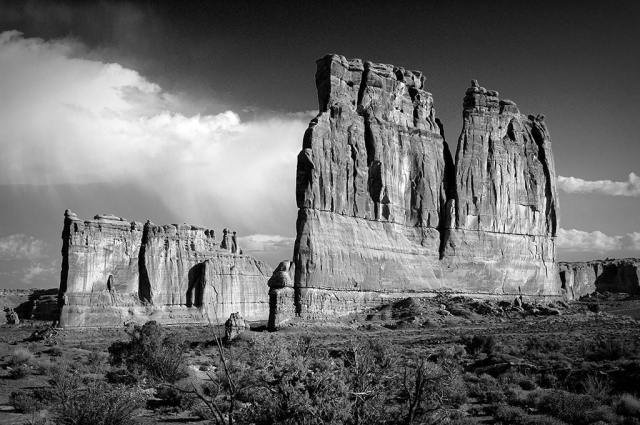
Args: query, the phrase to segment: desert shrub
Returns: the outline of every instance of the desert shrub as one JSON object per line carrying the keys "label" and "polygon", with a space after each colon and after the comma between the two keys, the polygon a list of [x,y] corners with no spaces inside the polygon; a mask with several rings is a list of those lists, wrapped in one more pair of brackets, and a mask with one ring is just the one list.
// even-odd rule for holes
{"label": "desert shrub", "polygon": [[108,349],[110,357],[109,361],[114,366],[124,365],[133,376],[147,378],[153,381],[173,383],[187,376],[185,356],[184,357],[185,347],[174,335],[167,334],[163,328],[153,320],[141,326],[137,325],[127,331],[130,341],[118,341],[112,344]]}
{"label": "desert shrub", "polygon": [[[156,389],[156,397],[163,400],[165,405],[165,410],[177,412],[188,410],[194,407],[197,399],[196,395],[192,393],[193,385],[193,381],[185,380],[176,383],[175,385],[162,385]],[[204,418],[208,419],[210,418],[206,417]]]}
{"label": "desert shrub", "polygon": [[100,373],[104,371],[108,359],[108,355],[102,352],[98,351],[92,351],[88,356],[86,362],[85,360],[85,365],[87,370],[92,373]]}
{"label": "desert shrub", "polygon": [[61,347],[57,346],[52,346],[48,351],[48,353],[52,356],[57,357],[61,357],[63,354],[63,350]]}
{"label": "desert shrub", "polygon": [[561,382],[557,375],[552,372],[548,372],[541,375],[537,382],[541,387],[546,388],[559,388]]}
{"label": "desert shrub", "polygon": [[635,353],[637,346],[633,343],[618,339],[597,337],[597,338],[590,340],[583,341],[583,351],[585,359],[592,361],[617,360],[623,357],[629,357]]}
{"label": "desert shrub", "polygon": [[628,417],[640,418],[640,399],[630,394],[623,394],[615,405],[616,413],[623,416]]}
{"label": "desert shrub", "polygon": [[556,352],[561,349],[562,346],[560,342],[555,339],[545,339],[543,340],[537,336],[531,336],[525,343],[525,353],[530,352],[539,352],[547,354]]}
{"label": "desert shrub", "polygon": [[499,404],[492,407],[493,412],[493,416],[496,420],[504,422],[510,424],[520,424],[528,415],[526,411],[519,407],[502,404]]}
{"label": "desert shrub", "polygon": [[512,387],[507,388],[504,392],[506,399],[507,404],[514,406],[527,406],[528,396],[529,393],[521,388],[512,386]]}
{"label": "desert shrub", "polygon": [[468,382],[469,392],[473,396],[478,398],[481,402],[488,403],[501,403],[506,401],[506,397],[502,388],[497,379],[487,374],[482,374],[474,381]]}
{"label": "desert shrub", "polygon": [[493,416],[496,421],[511,425],[563,425],[566,423],[557,419],[542,415],[533,415],[519,407],[509,406],[502,404],[492,406]]}
{"label": "desert shrub", "polygon": [[597,400],[590,396],[582,394],[575,394],[570,392],[559,390],[554,390],[546,393],[539,400],[537,406],[540,412],[548,414],[571,424],[581,425],[592,424],[599,421],[603,421],[607,423],[615,422],[615,414],[609,406],[602,406]]}
{"label": "desert shrub", "polygon": [[[267,423],[302,423],[315,424],[341,422],[349,416],[351,404],[347,396],[348,389],[342,364],[329,356],[327,351],[314,344],[311,338],[305,337],[288,340],[266,336],[253,341],[251,348],[254,364],[260,366],[254,371],[248,371],[252,377],[246,377],[242,398],[247,399],[251,398],[254,402],[251,408],[241,412],[246,422]],[[363,370],[370,365],[375,370],[377,364],[372,353],[364,346],[359,346],[349,360]],[[364,372],[359,382],[363,387],[369,385],[362,393],[376,388]]]}
{"label": "desert shrub", "polygon": [[488,355],[492,354],[495,352],[497,344],[495,338],[491,335],[475,335],[472,337],[468,337],[462,338],[462,342],[465,347],[466,351],[471,355],[475,356],[480,353],[484,353]]}
{"label": "desert shrub", "polygon": [[404,368],[401,390],[398,396],[398,400],[404,400],[404,423],[429,423],[435,420],[440,421],[450,415],[451,408],[461,406],[467,399],[467,388],[457,367],[444,359],[440,358],[437,363],[433,362],[428,358],[418,358]]}
{"label": "desert shrub", "polygon": [[47,390],[42,388],[31,390],[21,390],[12,392],[9,399],[11,406],[13,406],[15,410],[21,413],[32,413],[44,409],[51,399],[51,396]]}
{"label": "desert shrub", "polygon": [[601,400],[606,400],[609,396],[611,392],[611,379],[605,376],[598,376],[593,374],[589,374],[581,381],[579,385],[583,393],[588,395],[596,399]]}
{"label": "desert shrub", "polygon": [[12,353],[9,358],[9,365],[14,367],[20,365],[24,365],[28,364],[32,362],[34,358],[33,354],[25,347],[20,347],[15,349]]}
{"label": "desert shrub", "polygon": [[104,382],[96,380],[80,381],[73,380],[73,390],[66,385],[62,388],[57,386],[56,403],[52,405],[52,414],[57,424],[66,425],[84,424],[89,425],[132,425],[137,423],[134,417],[134,412],[144,404],[145,399],[139,392],[120,386],[112,386]]}
{"label": "desert shrub", "polygon": [[29,375],[30,371],[30,367],[25,364],[18,364],[18,365],[11,369],[9,373],[9,377],[16,380],[21,379]]}

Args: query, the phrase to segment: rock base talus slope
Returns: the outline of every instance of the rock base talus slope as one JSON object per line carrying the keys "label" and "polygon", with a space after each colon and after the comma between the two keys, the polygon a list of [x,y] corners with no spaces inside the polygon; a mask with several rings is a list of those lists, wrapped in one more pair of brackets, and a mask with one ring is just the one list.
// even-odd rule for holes
{"label": "rock base talus slope", "polygon": [[127,322],[153,320],[166,324],[199,323],[226,319],[231,312],[239,312],[249,320],[267,319],[268,311],[268,288],[266,283],[272,271],[268,265],[242,253],[233,240],[225,240],[227,233],[225,228],[222,244],[216,241],[213,230],[187,224],[158,226],[151,223],[130,222],[111,215],[97,215],[93,220],[83,221],[67,209],[63,233],[62,265],[59,301],[61,326],[117,326]]}
{"label": "rock base talus slope", "polygon": [[[319,115],[310,122],[297,163],[296,195],[298,210],[292,289],[280,292],[294,302],[293,313],[305,319],[343,313],[378,304],[382,298],[405,294],[426,294],[444,291],[502,296],[508,295],[557,296],[555,261],[555,233],[557,225],[557,198],[550,142],[542,117],[523,117],[513,102],[499,100],[496,93],[475,85],[466,92],[464,111],[465,122],[454,164],[423,73],[329,54],[317,61],[316,85],[318,90]],[[290,311],[277,296],[278,292],[271,290],[278,311]]]}
{"label": "rock base talus slope", "polygon": [[598,260],[586,262],[558,262],[559,276],[562,286],[567,292],[569,299],[577,299],[582,296],[591,294],[596,291],[600,292],[627,293],[636,295],[640,294],[640,259],[616,259]]}

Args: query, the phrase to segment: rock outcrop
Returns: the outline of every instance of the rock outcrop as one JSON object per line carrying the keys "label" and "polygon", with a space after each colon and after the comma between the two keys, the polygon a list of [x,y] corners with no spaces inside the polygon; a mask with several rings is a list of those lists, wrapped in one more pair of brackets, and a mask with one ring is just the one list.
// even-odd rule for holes
{"label": "rock outcrop", "polygon": [[[59,313],[58,308],[58,288],[52,288],[50,289],[0,289],[0,305],[5,312],[9,309],[13,310],[20,320],[37,320],[53,322],[58,320]],[[7,317],[0,314],[0,324],[6,323]]]}
{"label": "rock outcrop", "polygon": [[225,338],[226,342],[230,342],[240,338],[241,334],[245,331],[250,329],[249,324],[237,313],[232,313],[225,323]]}
{"label": "rock outcrop", "polygon": [[640,293],[640,259],[610,259],[585,262],[558,262],[559,276],[562,287],[566,292],[569,299],[578,299],[583,296],[598,292],[628,293],[636,295]]}
{"label": "rock outcrop", "polygon": [[298,210],[296,242],[292,267],[293,286],[273,286],[283,279],[272,279],[270,324],[274,327],[287,320],[287,312],[305,318],[347,313],[380,303],[382,298],[405,297],[407,293],[426,294],[443,291],[495,296],[560,296],[555,265],[555,239],[557,223],[557,200],[555,176],[549,136],[542,116],[522,116],[513,102],[498,99],[498,93],[479,87],[475,80],[464,98],[464,124],[454,163],[445,140],[442,123],[436,118],[432,95],[428,91],[423,73],[329,54],[317,61],[316,81],[320,111],[305,133],[297,167],[296,194]]}
{"label": "rock outcrop", "polygon": [[165,324],[209,323],[208,321],[224,320],[233,312],[239,312],[249,320],[266,319],[268,314],[268,289],[266,283],[271,273],[270,266],[242,253],[235,241],[235,231],[232,242],[227,235],[232,233],[225,229],[222,243],[217,242],[213,230],[186,224],[156,225],[148,221],[144,224],[109,215],[95,215],[94,220],[84,221],[67,209],[65,216],[62,253],[63,257],[59,297],[60,326],[117,326],[127,322],[153,320]]}

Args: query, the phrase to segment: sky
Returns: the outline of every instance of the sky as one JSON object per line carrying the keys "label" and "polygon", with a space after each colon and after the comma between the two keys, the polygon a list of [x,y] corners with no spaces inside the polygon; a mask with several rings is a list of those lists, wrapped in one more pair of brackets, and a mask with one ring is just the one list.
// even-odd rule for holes
{"label": "sky", "polygon": [[552,140],[560,198],[560,226],[557,257],[560,262],[640,256],[640,143],[637,126],[640,109],[640,3],[634,0],[600,1],[369,1],[365,2],[249,1],[22,1],[0,0],[0,288],[50,288],[59,286],[64,209],[70,209],[84,220],[103,212],[142,222],[200,224],[221,232],[224,227],[238,231],[243,250],[274,265],[292,256],[295,233],[295,167],[304,132],[318,108],[315,85],[315,59],[331,53],[423,71],[450,145],[455,146],[462,127],[462,98],[471,78],[517,103],[522,114],[545,114]]}

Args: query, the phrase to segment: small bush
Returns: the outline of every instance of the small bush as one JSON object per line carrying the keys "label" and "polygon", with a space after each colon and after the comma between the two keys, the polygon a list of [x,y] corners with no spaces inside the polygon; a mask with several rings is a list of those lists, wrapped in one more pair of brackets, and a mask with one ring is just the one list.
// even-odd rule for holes
{"label": "small bush", "polygon": [[478,398],[481,402],[488,403],[502,403],[506,401],[506,396],[498,380],[487,374],[483,374],[478,377],[477,381],[468,383],[469,391],[470,394]]}
{"label": "small bush", "polygon": [[191,382],[179,382],[176,387],[163,385],[156,389],[156,397],[163,400],[166,407],[175,412],[181,412],[193,408],[196,402],[197,398],[195,395],[186,391],[191,390]]}
{"label": "small bush", "polygon": [[109,356],[102,352],[96,351],[92,351],[87,358],[85,365],[88,371],[92,373],[99,373],[103,372]]}
{"label": "small bush", "polygon": [[640,399],[630,394],[623,394],[620,398],[615,407],[618,414],[623,416],[628,417],[640,418]]}
{"label": "small bush", "polygon": [[187,376],[186,362],[184,353],[186,347],[173,335],[167,334],[161,326],[154,321],[150,321],[141,327],[137,325],[131,330],[127,332],[130,338],[128,342],[119,341],[112,344],[108,349],[110,356],[110,363],[115,366],[124,365],[131,374],[158,382],[173,383]]}
{"label": "small bush", "polygon": [[51,406],[53,415],[55,419],[55,423],[61,425],[74,425],[79,424],[94,425],[132,425],[137,424],[133,413],[144,404],[145,399],[139,392],[120,386],[111,386],[105,382],[94,380],[74,382],[79,385],[72,388],[57,388],[61,391],[57,395],[57,402]]}
{"label": "small bush", "polygon": [[28,364],[32,362],[34,358],[33,354],[26,348],[20,347],[13,351],[9,359],[9,365],[12,366],[24,365]]}
{"label": "small bush", "polygon": [[471,338],[467,337],[462,339],[462,342],[465,346],[465,348],[469,354],[475,356],[482,352],[488,355],[494,354],[496,347],[496,341],[494,337],[490,335],[475,335]]}
{"label": "small bush", "polygon": [[545,354],[558,352],[562,346],[560,342],[555,339],[547,339],[543,340],[537,336],[531,336],[525,343],[525,348],[526,352],[540,352]]}
{"label": "small bush", "polygon": [[603,377],[591,374],[580,382],[580,386],[582,389],[584,394],[586,394],[596,399],[600,400],[604,400],[608,398],[611,391],[611,379],[605,376]]}
{"label": "small bush", "polygon": [[561,384],[560,379],[553,373],[551,372],[543,374],[538,380],[538,383],[541,387],[551,389],[559,388]]}
{"label": "small bush", "polygon": [[628,358],[635,353],[637,347],[633,343],[611,338],[607,339],[603,338],[597,338],[583,342],[583,350],[585,359],[590,361],[617,360],[624,357]]}
{"label": "small bush", "polygon": [[15,380],[24,378],[24,377],[28,376],[30,372],[30,367],[25,364],[19,364],[10,370],[9,375],[10,378]]}
{"label": "small bush", "polygon": [[48,351],[48,353],[52,356],[57,357],[61,357],[63,354],[63,350],[61,347],[57,346],[52,346]]}
{"label": "small bush", "polygon": [[609,406],[603,406],[595,399],[591,396],[571,393],[566,391],[559,390],[556,390],[545,393],[539,400],[537,407],[539,411],[555,417],[568,423],[578,425],[591,424],[595,422],[602,421],[609,423],[615,422],[615,415]]}

